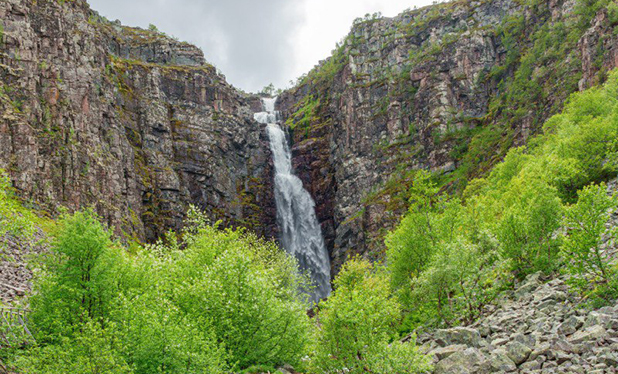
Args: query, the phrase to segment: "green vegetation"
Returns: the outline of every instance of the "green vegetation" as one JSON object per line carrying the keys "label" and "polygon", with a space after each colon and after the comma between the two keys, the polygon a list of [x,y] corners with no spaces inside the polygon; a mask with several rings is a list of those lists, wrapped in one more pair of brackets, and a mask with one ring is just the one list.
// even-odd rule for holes
{"label": "green vegetation", "polygon": [[306,130],[318,121],[320,121],[319,110],[321,103],[320,99],[315,98],[312,94],[304,97],[297,107],[298,109],[287,119],[286,124],[290,129],[299,129]]}
{"label": "green vegetation", "polygon": [[[571,284],[594,304],[602,304],[618,297],[618,289],[614,267],[602,253],[602,246],[610,211],[618,206],[616,198],[607,194],[605,185],[593,185],[616,176],[618,143],[618,72],[610,75],[605,86],[572,95],[563,113],[555,116],[546,122],[543,134],[530,141],[527,147],[512,149],[501,163],[496,166],[486,178],[472,181],[461,198],[442,196],[430,175],[418,173],[411,190],[410,210],[400,225],[387,239],[387,254],[392,283],[407,311],[408,328],[431,323],[452,325],[473,320],[478,316],[483,306],[490,302],[515,279],[537,271],[549,273],[562,269],[571,278]],[[568,228],[566,234],[560,232],[563,225]]]}
{"label": "green vegetation", "polygon": [[39,346],[15,353],[14,365],[40,373],[69,372],[132,372],[141,373],[164,372],[219,372],[246,368],[254,364],[273,365],[299,362],[308,341],[310,324],[305,314],[306,306],[299,291],[304,287],[304,278],[299,276],[294,261],[272,243],[259,240],[253,235],[240,231],[221,231],[210,225],[195,211],[190,212],[190,225],[182,234],[182,243],[170,235],[165,246],[161,243],[129,252],[110,239],[110,235],[90,210],[60,218],[51,253],[43,260],[44,265],[31,300],[31,327]]}
{"label": "green vegetation", "polygon": [[[602,241],[610,215],[618,206],[618,200],[615,195],[608,195],[606,186],[603,184],[587,186],[578,192],[578,201],[567,209],[565,216],[564,223],[569,231],[568,235],[565,239],[562,248],[565,257],[571,259],[567,264],[570,273],[574,274],[570,281],[573,287],[583,293],[589,290],[591,284],[597,287],[593,290],[597,303],[610,302],[618,295],[618,285],[616,277],[616,269],[610,265],[606,256],[602,250]],[[612,239],[616,239],[614,228],[609,234]]]}
{"label": "green vegetation", "polygon": [[[8,176],[4,170],[0,169],[0,238],[9,235],[17,237],[28,237],[32,235],[34,230],[33,221],[35,216],[28,210],[23,207],[20,201],[16,198],[15,193]],[[0,254],[3,246],[0,242]]]}
{"label": "green vegetation", "polygon": [[51,251],[40,258],[33,292],[30,298],[29,326],[37,343],[18,344],[0,351],[0,360],[22,373],[166,373],[271,372],[284,363],[309,370],[361,373],[368,369],[377,373],[419,373],[428,367],[427,359],[418,352],[414,343],[400,343],[397,334],[401,311],[382,267],[376,270],[367,262],[351,261],[335,282],[336,290],[332,298],[321,305],[318,315],[313,321],[305,314],[309,306],[304,292],[309,286],[306,277],[300,274],[295,261],[272,242],[264,241],[243,230],[221,230],[207,222],[202,214],[193,209],[189,211],[185,229],[177,234],[171,233],[154,245],[124,247],[113,239],[109,231],[91,210],[61,215],[52,233]]}
{"label": "green vegetation", "polygon": [[419,353],[414,345],[393,340],[397,338],[396,330],[401,314],[399,304],[392,295],[388,280],[382,269],[375,269],[368,261],[352,259],[346,263],[335,281],[335,290],[328,300],[320,305],[319,321],[322,327],[316,331],[314,356],[311,361],[312,367],[310,373],[330,373],[341,372],[341,368],[345,367],[347,373],[417,373],[426,372],[430,367],[428,359]]}

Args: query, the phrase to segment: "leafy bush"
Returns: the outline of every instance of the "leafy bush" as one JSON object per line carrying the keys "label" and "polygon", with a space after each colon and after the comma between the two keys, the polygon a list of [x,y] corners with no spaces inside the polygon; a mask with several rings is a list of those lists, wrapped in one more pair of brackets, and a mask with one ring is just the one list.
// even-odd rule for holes
{"label": "leafy bush", "polygon": [[96,215],[90,210],[72,215],[66,215],[61,218],[58,231],[52,246],[52,254],[47,263],[46,270],[41,276],[36,285],[36,292],[31,299],[33,324],[41,332],[39,339],[53,341],[61,336],[70,337],[76,328],[91,320],[102,321],[111,306],[114,290],[110,273],[119,254],[111,246],[110,233],[101,225]]}
{"label": "leafy bush", "polygon": [[175,292],[178,296],[177,304],[182,310],[205,321],[212,321],[212,328],[218,340],[222,341],[230,356],[231,363],[242,369],[254,364],[273,365],[286,363],[295,364],[300,360],[309,336],[309,322],[306,316],[308,304],[298,301],[303,297],[299,290],[305,286],[306,280],[298,275],[298,267],[293,259],[278,249],[274,243],[261,241],[254,235],[238,231],[218,231],[212,227],[205,226],[196,233],[187,248],[176,262],[172,273],[179,277],[199,270],[198,274],[175,286]]}
{"label": "leafy bush", "polygon": [[578,201],[567,209],[564,221],[565,225],[568,229],[568,234],[565,239],[562,248],[571,277],[571,284],[582,292],[593,290],[595,285],[601,284],[605,286],[612,284],[615,277],[615,271],[609,266],[609,260],[602,251],[603,235],[607,230],[606,226],[610,218],[611,213],[618,205],[615,195],[609,196],[605,184],[587,186],[578,192]]}
{"label": "leafy bush", "polygon": [[34,216],[31,212],[23,208],[21,204],[16,197],[9,177],[3,169],[0,169],[0,237],[7,235],[26,237],[32,235],[34,228],[32,223]]}
{"label": "leafy bush", "polygon": [[512,180],[508,190],[501,196],[503,212],[503,216],[498,222],[496,232],[502,246],[502,252],[505,258],[510,259],[512,268],[516,276],[521,278],[530,273],[540,270],[551,271],[555,263],[557,247],[552,236],[559,227],[562,213],[562,205],[554,188],[543,182],[529,177],[519,177]]}
{"label": "leafy bush", "polygon": [[[618,286],[606,259],[599,256],[599,247],[609,208],[614,206],[613,200],[605,196],[601,187],[585,187],[592,183],[614,178],[618,168],[618,72],[613,72],[604,87],[572,95],[562,113],[551,118],[545,123],[545,133],[530,140],[528,146],[511,150],[486,178],[470,182],[461,199],[436,197],[437,189],[423,176],[413,187],[410,211],[399,226],[387,239],[387,258],[393,285],[408,314],[407,328],[433,320],[439,323],[453,324],[473,319],[484,304],[492,300],[498,290],[510,283],[512,277],[522,278],[527,274],[541,270],[547,273],[554,271],[567,261],[567,270],[582,283],[581,291],[593,280],[597,286],[585,292],[597,293],[607,300],[618,295]],[[573,227],[565,238],[559,233],[566,212],[564,224]],[[433,187],[418,189],[417,184]]]}
{"label": "leafy bush", "polygon": [[424,306],[419,311],[423,314],[415,313],[416,321],[423,323],[430,322],[434,319],[444,322],[449,325],[454,325],[464,322],[471,322],[482,313],[482,308],[496,297],[501,285],[499,281],[503,273],[502,269],[495,264],[493,254],[482,246],[463,242],[447,243],[432,259],[430,266],[418,277],[412,281],[412,304]]}
{"label": "leafy bush", "polygon": [[319,325],[316,333],[315,350],[311,362],[313,372],[340,373],[362,373],[366,372],[383,373],[418,373],[429,370],[428,360],[420,354],[414,344],[395,342],[389,345],[397,336],[396,331],[400,316],[400,309],[396,299],[392,297],[387,278],[365,260],[348,260],[335,280],[335,290],[329,299],[321,304],[318,317]]}
{"label": "leafy bush", "polygon": [[73,338],[63,337],[58,344],[33,348],[15,359],[14,365],[20,368],[22,373],[43,374],[69,373],[82,374],[108,373],[113,374],[128,374],[133,372],[119,353],[118,346],[119,342],[110,334],[111,328],[103,330],[98,323],[90,321],[81,326],[81,330],[77,332]]}
{"label": "leafy bush", "polygon": [[461,206],[457,199],[447,200],[445,196],[438,195],[438,190],[429,173],[423,172],[416,175],[410,193],[410,206],[408,215],[404,218],[397,229],[385,239],[389,250],[389,261],[391,273],[391,278],[395,287],[400,289],[401,297],[406,298],[410,288],[405,286],[409,285],[410,276],[417,276],[428,267],[433,255],[439,250],[441,244],[454,238],[455,232],[460,223],[460,214],[459,210]]}
{"label": "leafy bush", "polygon": [[12,359],[11,363],[24,372],[75,372],[80,373],[119,372],[151,373],[156,372],[181,373],[223,372],[243,369],[253,365],[276,366],[284,363],[297,364],[305,353],[311,326],[306,314],[307,304],[302,292],[308,283],[307,278],[299,274],[296,262],[273,243],[262,240],[241,230],[220,230],[209,224],[194,209],[190,213],[186,231],[182,232],[178,241],[174,235],[168,236],[167,244],[159,243],[141,248],[130,254],[110,239],[110,234],[91,210],[61,217],[51,251],[35,281],[35,292],[31,299],[32,315],[32,329],[40,345]]}

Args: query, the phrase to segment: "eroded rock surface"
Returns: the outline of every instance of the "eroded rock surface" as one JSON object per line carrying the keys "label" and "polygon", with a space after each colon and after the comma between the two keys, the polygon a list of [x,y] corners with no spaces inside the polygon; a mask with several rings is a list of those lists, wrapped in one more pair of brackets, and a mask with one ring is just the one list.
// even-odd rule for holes
{"label": "eroded rock surface", "polygon": [[236,90],[207,62],[199,49],[187,43],[179,42],[158,32],[127,27],[107,21],[91,10],[85,1],[25,0],[0,1],[0,83],[0,167],[8,170],[20,196],[36,203],[40,209],[53,212],[60,206],[76,209],[91,206],[121,235],[153,240],[170,228],[179,229],[188,204],[194,204],[206,211],[213,221],[222,220],[225,225],[246,226],[265,236],[275,236],[276,230],[271,168],[267,139],[262,128],[252,118],[255,99]]}
{"label": "eroded rock surface", "polygon": [[[413,170],[424,169],[442,175],[442,184],[449,189],[462,188],[466,181],[483,174],[513,146],[524,144],[530,136],[538,132],[546,119],[560,110],[564,101],[573,92],[602,82],[606,71],[617,66],[618,39],[605,8],[589,18],[581,18],[583,30],[570,23],[576,18],[577,4],[574,0],[552,0],[525,7],[513,0],[458,1],[406,12],[394,18],[367,19],[356,23],[346,40],[330,59],[324,61],[294,88],[281,95],[279,105],[292,129],[294,162],[306,187],[315,197],[318,213],[332,256],[335,273],[348,256],[359,253],[371,258],[379,258],[384,248],[383,238],[406,211],[408,191],[414,178]],[[565,25],[575,33],[575,41],[568,41],[561,28]],[[538,40],[554,40],[542,46]]]}

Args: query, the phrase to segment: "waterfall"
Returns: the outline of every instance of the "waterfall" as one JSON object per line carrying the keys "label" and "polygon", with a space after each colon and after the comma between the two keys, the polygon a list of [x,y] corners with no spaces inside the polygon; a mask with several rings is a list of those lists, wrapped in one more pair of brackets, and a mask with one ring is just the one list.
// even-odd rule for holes
{"label": "waterfall", "polygon": [[280,232],[280,238],[281,244],[285,250],[296,258],[302,271],[308,271],[315,286],[310,295],[314,303],[328,296],[331,290],[330,281],[330,261],[315,211],[315,203],[308,191],[304,189],[302,182],[293,172],[290,149],[284,132],[279,125],[279,114],[275,109],[276,98],[262,98],[263,112],[255,113],[255,118],[259,123],[266,124],[273,158],[275,173],[275,196],[277,211],[277,221]]}

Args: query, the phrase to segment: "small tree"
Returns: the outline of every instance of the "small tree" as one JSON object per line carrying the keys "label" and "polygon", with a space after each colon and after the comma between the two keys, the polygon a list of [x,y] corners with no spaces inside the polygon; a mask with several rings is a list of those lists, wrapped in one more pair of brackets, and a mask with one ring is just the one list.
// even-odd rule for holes
{"label": "small tree", "polygon": [[33,310],[32,319],[39,332],[49,337],[69,336],[85,322],[96,318],[103,319],[106,315],[114,289],[108,281],[113,280],[105,275],[113,267],[107,265],[114,262],[112,258],[115,252],[111,247],[110,233],[99,221],[95,213],[91,209],[71,215],[65,215],[61,218],[43,276],[37,284],[36,291],[31,300]]}
{"label": "small tree", "polygon": [[606,225],[610,219],[611,211],[617,207],[616,195],[608,196],[605,184],[597,185],[585,186],[578,194],[578,201],[567,209],[564,222],[568,229],[568,234],[563,243],[562,250],[566,258],[569,272],[574,276],[570,282],[582,291],[590,288],[591,284],[609,284],[613,279],[615,274],[609,265],[609,261],[604,255],[602,249],[603,235],[607,230]]}
{"label": "small tree", "polygon": [[259,93],[261,95],[266,96],[270,96],[270,97],[274,96],[277,91],[273,83],[270,83],[270,84],[264,87]]}

